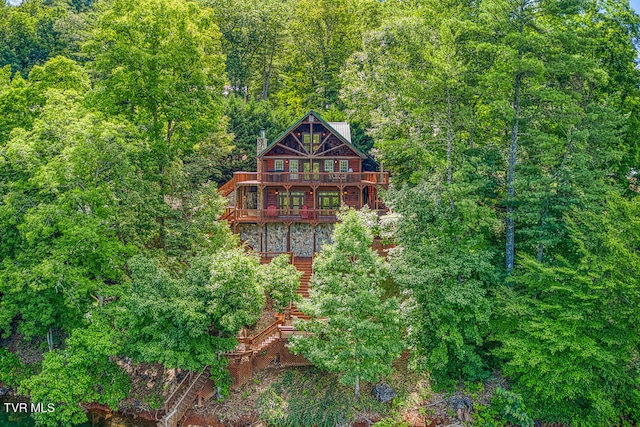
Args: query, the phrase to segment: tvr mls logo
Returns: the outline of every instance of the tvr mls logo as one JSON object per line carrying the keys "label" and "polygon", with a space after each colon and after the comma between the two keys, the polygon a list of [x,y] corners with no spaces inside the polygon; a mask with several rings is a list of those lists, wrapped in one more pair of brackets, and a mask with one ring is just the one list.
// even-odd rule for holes
{"label": "tvr mls logo", "polygon": [[47,404],[46,406],[42,403],[32,403],[30,404],[23,402],[16,403],[4,402],[5,412],[20,413],[32,413],[55,412],[55,405],[52,403]]}

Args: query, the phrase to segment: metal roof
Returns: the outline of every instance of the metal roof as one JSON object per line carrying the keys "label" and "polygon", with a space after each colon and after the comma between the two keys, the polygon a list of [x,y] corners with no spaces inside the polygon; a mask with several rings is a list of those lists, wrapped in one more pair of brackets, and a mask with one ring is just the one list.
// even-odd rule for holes
{"label": "metal roof", "polygon": [[351,139],[351,132],[349,123],[345,122],[328,122],[328,124],[350,143],[352,142]]}

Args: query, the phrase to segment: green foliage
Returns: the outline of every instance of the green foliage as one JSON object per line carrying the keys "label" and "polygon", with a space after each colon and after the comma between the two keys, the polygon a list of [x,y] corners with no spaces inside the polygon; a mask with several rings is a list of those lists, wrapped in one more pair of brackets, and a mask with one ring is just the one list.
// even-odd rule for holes
{"label": "green foliage", "polygon": [[303,354],[308,360],[327,371],[339,373],[341,383],[355,386],[356,396],[359,396],[359,380],[375,381],[392,372],[391,362],[398,357],[403,347],[399,303],[395,297],[383,298],[384,292],[380,284],[384,279],[387,268],[383,259],[371,249],[372,235],[364,219],[353,210],[340,212],[339,218],[341,222],[335,225],[332,244],[326,245],[314,261],[314,272],[309,300],[301,302],[300,309],[315,318],[310,320],[298,322],[296,327],[309,334],[291,336],[290,345],[293,352]]}
{"label": "green foliage", "polygon": [[289,256],[285,254],[281,254],[273,259],[269,264],[263,265],[259,272],[259,276],[263,287],[273,302],[273,308],[280,312],[291,303],[296,304],[300,302],[300,297],[297,293],[300,283],[300,279],[303,273],[297,270],[289,261]]}
{"label": "green foliage", "polygon": [[34,65],[41,64],[64,48],[64,42],[57,31],[56,23],[66,15],[65,7],[60,7],[59,3],[51,4],[43,0],[31,0],[22,2],[20,6],[8,6],[3,3],[0,7],[0,37],[3,41],[0,51],[0,68],[6,65],[10,66],[13,70],[21,73],[23,77],[27,76]]}
{"label": "green foliage", "polygon": [[91,325],[87,328],[76,329],[67,340],[65,349],[52,351],[45,354],[41,372],[22,381],[20,385],[20,392],[30,396],[33,401],[41,403],[46,407],[50,404],[55,404],[55,411],[49,412],[34,413],[33,416],[38,424],[50,426],[79,424],[87,421],[87,416],[79,404],[85,402],[96,402],[105,404],[116,411],[119,404],[129,393],[130,383],[128,375],[112,359],[112,355],[120,353],[120,340],[99,312],[93,313]]}
{"label": "green foliage", "polygon": [[433,379],[442,386],[450,379],[478,380],[487,376],[487,361],[484,355],[483,344],[489,332],[489,322],[492,306],[487,290],[495,279],[490,241],[495,219],[490,211],[476,206],[462,204],[454,208],[448,199],[443,200],[438,188],[425,183],[412,189],[406,189],[390,194],[392,206],[402,215],[396,225],[398,246],[390,255],[393,277],[408,294],[409,300],[404,313],[407,320],[412,326],[408,337],[417,366],[428,369]]}
{"label": "green foliage", "polygon": [[25,373],[25,368],[18,356],[10,352],[8,349],[0,348],[0,383],[1,383],[9,387],[15,387],[18,385]]}
{"label": "green foliage", "polygon": [[480,405],[476,404],[474,414],[474,425],[485,427],[501,427],[510,426],[533,427],[534,423],[533,419],[528,415],[525,405],[521,396],[515,392],[498,387],[495,391],[488,406]]}
{"label": "green foliage", "polygon": [[[0,207],[0,225],[4,238],[0,250],[2,257],[0,296],[0,328],[5,336],[9,334],[11,320],[20,312],[19,331],[28,337],[43,335],[48,328],[57,327],[69,330],[78,325],[93,300],[90,295],[114,296],[118,294],[125,259],[134,250],[120,239],[117,232],[118,192],[122,190],[121,179],[129,174],[129,162],[125,155],[128,139],[126,124],[117,124],[86,110],[78,104],[75,90],[61,91],[52,87],[47,92],[45,105],[30,130],[18,128],[13,130],[12,137],[2,149],[4,156],[0,168],[6,187]],[[42,70],[42,86],[51,69],[45,66]],[[66,62],[54,58],[53,63]]]}
{"label": "green foliage", "polygon": [[241,171],[254,171],[256,167],[256,139],[260,134],[260,130],[264,128],[268,141],[272,141],[292,123],[300,118],[292,114],[284,108],[275,107],[266,101],[252,101],[246,102],[240,96],[229,95],[225,103],[225,113],[229,118],[228,131],[234,135],[233,150],[224,158],[223,169],[221,174],[225,182],[232,178],[234,172]]}
{"label": "green foliage", "polygon": [[166,367],[201,371],[207,365],[211,366],[212,377],[223,379],[226,374],[226,360],[220,356],[222,352],[232,350],[237,343],[235,336],[243,326],[255,323],[265,302],[264,291],[258,283],[256,275],[259,264],[256,258],[247,256],[239,249],[218,252],[214,255],[194,259],[192,267],[186,274],[186,279],[177,279],[158,266],[157,262],[140,256],[132,258],[129,262],[133,283],[118,307],[114,307],[116,328],[125,335],[124,351],[141,361],[162,363]]}
{"label": "green foliage", "polygon": [[355,419],[358,413],[377,412],[385,411],[388,406],[377,402],[371,395],[363,396],[359,400],[345,393],[344,387],[335,384],[335,377],[314,369],[297,371],[291,370],[284,371],[283,375],[260,395],[256,403],[260,419],[273,426],[302,427],[323,426],[330,427],[346,424]]}
{"label": "green foliage", "polygon": [[630,405],[619,405],[620,401],[636,401],[640,374],[635,359],[639,336],[635,327],[639,314],[636,308],[640,302],[637,271],[640,267],[638,248],[640,201],[637,197],[629,201],[612,194],[600,213],[574,212],[570,218],[570,243],[574,255],[569,259],[557,257],[555,265],[545,265],[527,258],[522,259],[522,270],[517,276],[515,289],[503,291],[499,335],[502,346],[495,352],[505,358],[504,372],[514,380],[514,389],[522,395],[536,418],[593,425],[598,425],[605,421],[614,424],[627,417],[638,417]]}
{"label": "green foliage", "polygon": [[161,166],[167,167],[178,154],[189,154],[194,144],[209,137],[217,128],[219,107],[215,102],[224,82],[224,58],[221,52],[220,33],[213,21],[211,13],[194,2],[183,1],[149,0],[134,3],[116,0],[99,17],[93,37],[87,44],[86,50],[96,58],[93,67],[99,78],[97,89],[101,107],[108,111],[125,113],[137,123],[147,126],[151,143]]}

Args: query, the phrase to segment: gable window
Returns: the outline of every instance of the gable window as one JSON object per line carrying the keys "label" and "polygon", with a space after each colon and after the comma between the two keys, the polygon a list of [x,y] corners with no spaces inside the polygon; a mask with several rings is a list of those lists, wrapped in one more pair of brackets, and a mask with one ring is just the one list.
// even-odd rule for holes
{"label": "gable window", "polygon": [[348,160],[340,160],[339,165],[339,172],[342,173],[347,173],[348,171]]}
{"label": "gable window", "polygon": [[321,135],[320,133],[314,133],[313,136],[313,145],[312,149],[315,150],[317,150],[318,149],[320,145],[320,141]]}
{"label": "gable window", "polygon": [[333,160],[325,160],[324,163],[324,171],[327,172],[331,173],[334,172],[334,165]]}
{"label": "gable window", "polygon": [[303,136],[303,143],[305,150],[309,153],[311,153],[311,134],[307,133],[304,133]]}
{"label": "gable window", "polygon": [[284,170],[284,161],[281,159],[276,159],[274,162],[274,170],[277,172],[283,172]]}

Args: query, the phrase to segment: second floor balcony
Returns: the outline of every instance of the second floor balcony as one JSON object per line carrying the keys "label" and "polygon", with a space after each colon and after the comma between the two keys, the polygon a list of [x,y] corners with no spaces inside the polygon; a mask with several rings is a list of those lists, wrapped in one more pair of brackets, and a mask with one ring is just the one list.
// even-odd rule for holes
{"label": "second floor balcony", "polygon": [[260,173],[256,172],[234,172],[234,180],[236,184],[254,185],[267,184],[300,184],[304,185],[325,184],[329,184],[333,185],[340,184],[388,185],[389,181],[389,177],[388,172],[264,172]]}

